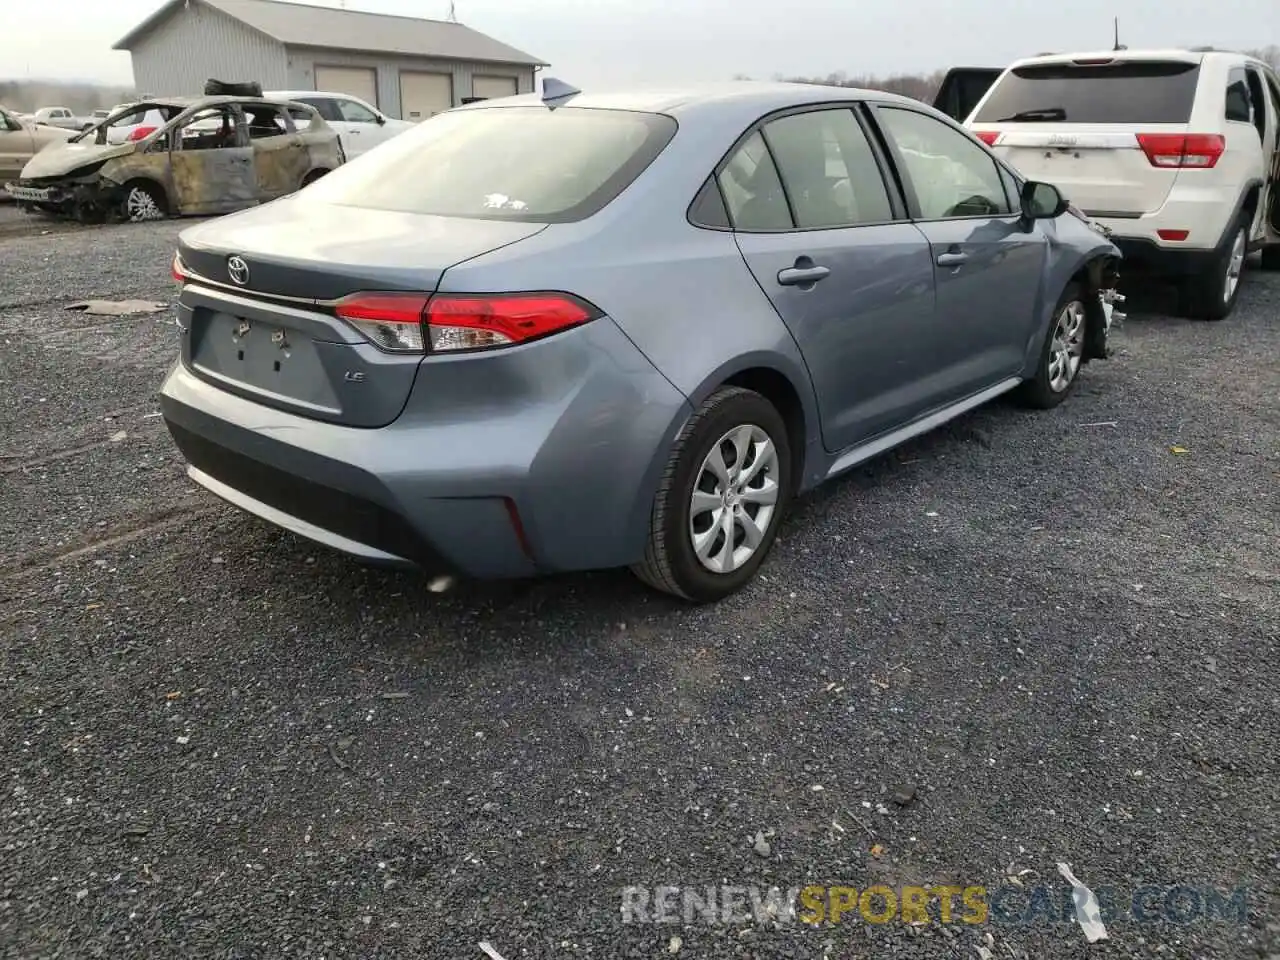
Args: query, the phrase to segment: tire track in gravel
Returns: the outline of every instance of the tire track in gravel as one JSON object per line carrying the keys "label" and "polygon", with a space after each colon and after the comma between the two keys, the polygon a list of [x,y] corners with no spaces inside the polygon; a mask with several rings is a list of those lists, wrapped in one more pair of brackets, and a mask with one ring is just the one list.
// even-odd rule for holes
{"label": "tire track in gravel", "polygon": [[0,476],[25,473],[33,468],[70,458],[115,443],[110,437],[122,430],[132,435],[139,436],[162,432],[163,425],[157,410],[159,400],[148,400],[104,412],[99,419],[71,424],[61,429],[43,432],[28,438],[29,446],[6,452],[0,451]]}
{"label": "tire track in gravel", "polygon": [[157,533],[179,523],[197,519],[217,513],[220,507],[205,497],[193,497],[171,505],[130,517],[123,518],[76,541],[54,547],[38,549],[19,554],[0,569],[0,575],[7,579],[36,572],[87,556],[100,550],[116,547]]}

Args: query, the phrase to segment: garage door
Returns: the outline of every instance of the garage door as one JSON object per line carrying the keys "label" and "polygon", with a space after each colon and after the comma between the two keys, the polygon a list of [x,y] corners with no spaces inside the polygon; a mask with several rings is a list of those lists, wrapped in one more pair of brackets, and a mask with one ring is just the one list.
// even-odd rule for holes
{"label": "garage door", "polygon": [[317,65],[314,69],[315,87],[317,91],[337,93],[343,93],[360,98],[373,105],[378,107],[376,73],[374,69],[341,67],[329,67]]}
{"label": "garage door", "polygon": [[400,76],[401,84],[401,100],[402,118],[411,121],[420,121],[452,108],[453,104],[452,75],[444,74],[402,71]]}
{"label": "garage door", "polygon": [[517,91],[517,79],[512,77],[488,76],[478,76],[473,76],[473,94],[475,98],[493,99],[515,95]]}

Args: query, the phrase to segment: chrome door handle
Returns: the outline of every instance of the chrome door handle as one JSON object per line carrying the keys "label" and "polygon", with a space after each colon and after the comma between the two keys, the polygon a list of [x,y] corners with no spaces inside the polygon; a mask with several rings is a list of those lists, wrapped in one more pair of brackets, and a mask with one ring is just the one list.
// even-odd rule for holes
{"label": "chrome door handle", "polygon": [[777,276],[777,282],[781,285],[797,285],[812,284],[830,275],[830,269],[824,266],[812,265],[813,266],[786,268],[780,271]]}
{"label": "chrome door handle", "polygon": [[959,252],[947,252],[939,255],[936,259],[937,265],[942,267],[959,266],[966,262],[969,258],[967,254]]}

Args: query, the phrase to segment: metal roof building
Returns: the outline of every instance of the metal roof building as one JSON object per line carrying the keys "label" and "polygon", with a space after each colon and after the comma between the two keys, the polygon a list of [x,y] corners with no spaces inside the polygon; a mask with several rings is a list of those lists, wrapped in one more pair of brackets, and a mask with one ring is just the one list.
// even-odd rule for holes
{"label": "metal roof building", "polygon": [[532,56],[459,23],[376,14],[272,0],[171,0],[113,46],[131,53],[137,92],[153,96],[200,95],[207,79],[260,82],[265,90],[316,90],[347,93],[365,99],[392,117],[420,120],[474,98],[489,98],[533,91],[535,70],[546,64]]}

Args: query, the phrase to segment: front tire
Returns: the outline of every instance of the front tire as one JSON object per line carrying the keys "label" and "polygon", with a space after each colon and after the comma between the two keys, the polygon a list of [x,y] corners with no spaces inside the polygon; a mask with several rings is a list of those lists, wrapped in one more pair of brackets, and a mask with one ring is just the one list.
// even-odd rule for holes
{"label": "front tire", "polygon": [[1024,382],[1017,391],[1017,396],[1025,405],[1040,409],[1050,409],[1061,403],[1074,389],[1083,361],[1089,315],[1083,287],[1076,280],[1067,285],[1054,310],[1034,377]]}
{"label": "front tire", "polygon": [[121,214],[126,221],[135,223],[159,220],[167,217],[167,204],[163,192],[155,185],[140,181],[136,181],[126,185],[121,202]]}
{"label": "front tire", "polygon": [[785,423],[775,407],[760,394],[738,387],[724,387],[715,392],[686,424],[674,446],[653,507],[649,539],[644,560],[631,570],[651,587],[697,602],[715,602],[737,591],[753,578],[772,546],[793,489],[790,443]]}
{"label": "front tire", "polygon": [[1246,212],[1233,229],[1227,242],[1217,254],[1211,266],[1201,273],[1188,279],[1183,286],[1181,292],[1183,313],[1190,318],[1211,321],[1224,320],[1232,311],[1238,298],[1243,267],[1248,250],[1248,234],[1252,216]]}

